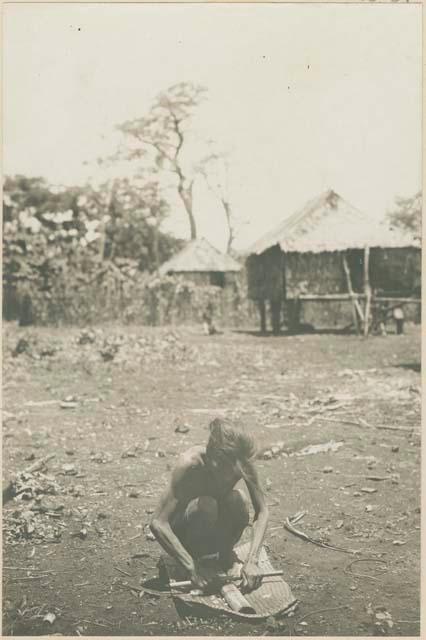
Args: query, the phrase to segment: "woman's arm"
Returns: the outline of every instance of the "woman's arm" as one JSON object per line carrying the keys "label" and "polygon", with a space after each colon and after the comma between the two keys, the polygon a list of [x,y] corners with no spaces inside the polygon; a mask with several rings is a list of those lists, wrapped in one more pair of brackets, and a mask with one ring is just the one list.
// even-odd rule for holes
{"label": "woman's arm", "polygon": [[151,521],[150,528],[153,534],[163,549],[178,561],[188,572],[193,583],[197,586],[202,589],[206,587],[208,583],[200,573],[194,559],[187,551],[173,531],[170,523],[173,519],[173,517],[183,512],[189,501],[189,496],[182,495],[181,481],[185,476],[186,468],[178,466],[173,473],[169,487],[163,495]]}
{"label": "woman's arm", "polygon": [[170,521],[174,514],[176,513],[179,502],[174,494],[172,483],[163,495],[151,521],[150,529],[162,548],[173,557],[186,569],[191,572],[194,568],[194,562],[192,557],[186,550],[171,528]]}
{"label": "woman's arm", "polygon": [[242,573],[243,579],[242,587],[250,590],[256,588],[260,583],[258,563],[259,554],[266,531],[269,518],[269,513],[264,494],[260,486],[258,475],[253,463],[249,463],[247,486],[254,510],[254,518],[252,530],[252,538],[248,556],[245,562]]}

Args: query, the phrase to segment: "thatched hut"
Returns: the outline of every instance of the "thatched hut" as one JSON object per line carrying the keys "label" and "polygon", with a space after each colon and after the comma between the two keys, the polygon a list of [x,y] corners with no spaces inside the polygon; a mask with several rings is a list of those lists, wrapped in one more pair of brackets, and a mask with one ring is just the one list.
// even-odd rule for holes
{"label": "thatched hut", "polygon": [[204,285],[211,285],[223,288],[235,281],[236,274],[241,271],[241,265],[229,255],[222,253],[215,248],[205,239],[203,238],[191,241],[178,253],[169,260],[161,265],[159,271],[161,275],[172,274],[183,276],[197,284]]}
{"label": "thatched hut", "polygon": [[353,322],[358,330],[362,326],[367,334],[372,304],[379,300],[395,300],[401,303],[420,295],[421,262],[420,246],[417,241],[398,230],[374,223],[370,218],[349,204],[334,191],[329,190],[306,204],[303,208],[284,220],[278,227],[261,238],[249,250],[249,255],[246,261],[249,297],[259,304],[262,332],[266,329],[266,301],[270,302],[274,334],[280,331],[283,307],[292,330],[297,330],[299,323],[301,303],[305,301],[344,303],[352,308]]}

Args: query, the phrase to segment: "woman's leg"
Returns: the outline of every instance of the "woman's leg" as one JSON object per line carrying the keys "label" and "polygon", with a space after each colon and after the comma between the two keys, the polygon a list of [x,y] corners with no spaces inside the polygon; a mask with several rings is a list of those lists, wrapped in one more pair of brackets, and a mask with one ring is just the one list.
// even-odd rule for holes
{"label": "woman's leg", "polygon": [[218,533],[218,548],[223,565],[232,565],[235,558],[233,552],[234,545],[238,542],[249,523],[249,507],[247,499],[241,491],[233,489],[225,498],[219,502],[217,529]]}
{"label": "woman's leg", "polygon": [[190,554],[195,558],[216,553],[218,552],[218,534],[217,530],[218,520],[218,505],[216,500],[209,496],[202,496],[191,501],[188,505],[183,515],[172,527],[173,531]]}

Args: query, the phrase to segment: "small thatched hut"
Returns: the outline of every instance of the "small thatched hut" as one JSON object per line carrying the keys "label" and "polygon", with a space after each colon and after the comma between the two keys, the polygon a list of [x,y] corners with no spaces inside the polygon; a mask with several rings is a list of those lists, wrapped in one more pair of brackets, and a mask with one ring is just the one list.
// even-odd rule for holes
{"label": "small thatched hut", "polygon": [[180,275],[200,285],[211,285],[223,288],[235,281],[235,276],[241,269],[241,265],[229,255],[221,253],[216,249],[205,239],[201,238],[190,242],[178,253],[169,260],[161,265],[159,271],[161,275],[171,274]]}
{"label": "small thatched hut", "polygon": [[276,334],[280,331],[283,302],[288,324],[296,331],[299,323],[301,303],[305,301],[337,302],[352,305],[353,321],[357,330],[362,325],[367,334],[373,301],[381,300],[402,301],[420,295],[421,259],[419,243],[398,230],[374,223],[370,218],[349,204],[334,191],[328,190],[281,223],[278,228],[266,234],[251,247],[246,261],[249,297],[258,302],[261,318],[261,331],[266,330],[266,314],[265,301],[270,300],[273,330]]}

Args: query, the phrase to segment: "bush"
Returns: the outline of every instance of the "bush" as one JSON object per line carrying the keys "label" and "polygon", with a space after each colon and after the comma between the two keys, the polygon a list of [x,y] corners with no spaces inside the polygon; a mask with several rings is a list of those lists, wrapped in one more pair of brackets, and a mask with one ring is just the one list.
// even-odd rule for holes
{"label": "bush", "polygon": [[57,271],[50,281],[49,290],[44,290],[33,281],[31,288],[27,282],[17,282],[18,299],[22,302],[30,294],[32,313],[35,323],[41,325],[73,324],[81,326],[117,320],[130,324],[138,324],[154,326],[200,323],[206,310],[210,310],[215,323],[230,326],[249,322],[253,315],[253,304],[248,301],[242,284],[238,281],[231,287],[223,289],[215,286],[200,285],[176,276],[163,276],[141,273],[133,260],[95,262],[86,265],[87,269],[83,271],[69,265]]}

